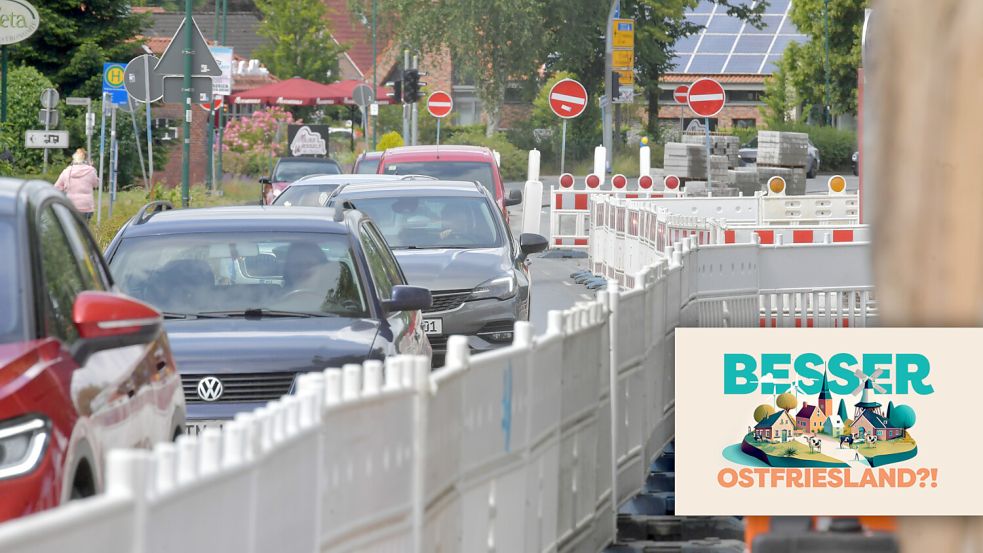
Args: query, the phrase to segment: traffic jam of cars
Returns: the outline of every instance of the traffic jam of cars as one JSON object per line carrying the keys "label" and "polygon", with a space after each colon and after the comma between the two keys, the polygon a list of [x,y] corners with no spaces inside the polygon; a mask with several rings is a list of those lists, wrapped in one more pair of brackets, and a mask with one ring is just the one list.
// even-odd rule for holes
{"label": "traffic jam of cars", "polygon": [[473,353],[510,345],[515,322],[529,320],[532,295],[529,255],[546,250],[549,242],[538,234],[512,234],[506,208],[521,204],[521,192],[506,193],[494,151],[468,146],[399,147],[363,155],[350,174],[329,158],[281,158],[271,176],[260,179],[262,197],[252,205],[177,210],[167,201],[151,201],[121,227],[104,252],[100,252],[84,218],[61,193],[45,182],[0,178],[0,247],[17,262],[0,273],[0,304],[10,307],[0,322],[0,493],[5,496],[0,522],[101,492],[106,451],[113,448],[144,447],[222,425],[234,417],[292,392],[299,374],[402,354],[426,355],[434,368],[443,366],[449,335],[464,335]]}

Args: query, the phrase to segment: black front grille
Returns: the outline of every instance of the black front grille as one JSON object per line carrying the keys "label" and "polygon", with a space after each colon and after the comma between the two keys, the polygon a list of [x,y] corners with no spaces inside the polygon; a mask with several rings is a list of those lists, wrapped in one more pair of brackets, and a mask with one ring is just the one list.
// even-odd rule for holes
{"label": "black front grille", "polygon": [[428,335],[428,339],[432,349],[435,352],[439,351],[442,352],[446,351],[447,347],[448,337],[443,335]]}
{"label": "black front grille", "polygon": [[208,375],[204,374],[181,374],[182,384],[185,397],[187,403],[209,403],[199,397],[197,389],[199,381],[206,376],[215,376],[222,384],[222,396],[210,403],[221,402],[264,402],[278,399],[290,391],[295,376],[294,372],[266,372],[264,373],[240,373]]}
{"label": "black front grille", "polygon": [[433,303],[431,307],[422,311],[425,313],[430,313],[454,310],[461,306],[470,295],[472,291],[441,291],[433,293]]}

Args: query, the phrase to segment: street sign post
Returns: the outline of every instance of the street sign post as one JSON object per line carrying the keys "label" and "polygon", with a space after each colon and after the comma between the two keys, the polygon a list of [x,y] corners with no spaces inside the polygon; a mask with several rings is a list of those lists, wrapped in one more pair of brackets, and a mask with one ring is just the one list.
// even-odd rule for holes
{"label": "street sign post", "polygon": [[208,46],[206,41],[196,23],[191,18],[191,26],[187,25],[187,17],[179,26],[167,48],[154,68],[155,72],[162,76],[173,76],[184,75],[184,65],[183,52],[187,33],[191,33],[192,51],[192,76],[200,76],[217,77],[223,75],[220,67]]}
{"label": "street sign post", "polygon": [[39,15],[35,7],[25,0],[0,0],[0,122],[7,122],[7,64],[8,60],[7,45],[18,43],[28,38],[38,29],[40,21]]}
{"label": "street sign post", "polygon": [[124,86],[127,92],[136,102],[153,102],[159,100],[163,93],[163,81],[161,76],[151,70],[159,61],[158,57],[148,54],[144,54],[133,59],[124,68]]}
{"label": "street sign post", "polygon": [[[58,113],[56,107],[60,99],[58,92],[52,88],[45,88],[40,95],[40,103],[42,107],[39,113],[39,123],[43,125],[45,132],[49,131],[53,125],[57,127],[58,117]],[[43,171],[47,174],[48,166],[48,148],[45,148],[43,154]]]}
{"label": "street sign post", "polygon": [[[205,104],[213,101],[212,78],[205,76],[192,76],[191,83],[191,102],[197,104]],[[183,103],[184,95],[183,78],[180,76],[172,76],[168,75],[163,77],[163,99],[164,103]]]}
{"label": "street sign post", "polygon": [[704,117],[707,155],[707,191],[711,190],[710,159],[711,154],[710,129],[709,118],[716,115],[725,106],[726,95],[722,86],[715,80],[708,78],[701,78],[690,85],[687,99],[689,107],[699,116]]}
{"label": "street sign post", "polygon": [[94,115],[91,111],[91,107],[92,103],[90,98],[84,97],[68,97],[64,100],[68,106],[84,106],[86,109],[85,126],[86,140],[86,149],[87,161],[90,165],[92,164],[91,141],[94,130],[94,126],[95,120]]}
{"label": "street sign post", "polygon": [[427,100],[427,110],[433,117],[437,118],[436,143],[439,147],[440,141],[440,128],[442,119],[450,114],[453,108],[453,99],[449,94],[443,91],[434,91]]}
{"label": "street sign post", "polygon": [[61,149],[68,148],[69,144],[69,135],[68,131],[60,130],[27,130],[25,133],[25,148],[38,149]]}
{"label": "street sign post", "polygon": [[560,172],[564,174],[566,130],[567,120],[579,116],[586,110],[588,98],[586,88],[578,81],[571,79],[563,79],[554,84],[549,93],[548,98],[551,110],[562,119],[561,153]]}
{"label": "street sign post", "polygon": [[359,108],[361,112],[366,149],[369,150],[369,134],[368,111],[367,107],[374,101],[374,95],[371,87],[365,84],[360,84],[354,88],[352,97],[354,102]]}
{"label": "street sign post", "polygon": [[124,83],[125,64],[120,63],[107,62],[103,64],[103,75],[102,92],[109,94],[109,101],[115,105],[119,105],[127,103],[127,92]]}
{"label": "street sign post", "polygon": [[679,85],[674,91],[674,99],[680,106],[680,131],[684,131],[684,125],[683,121],[685,113],[685,106],[688,101],[689,89],[689,85]]}

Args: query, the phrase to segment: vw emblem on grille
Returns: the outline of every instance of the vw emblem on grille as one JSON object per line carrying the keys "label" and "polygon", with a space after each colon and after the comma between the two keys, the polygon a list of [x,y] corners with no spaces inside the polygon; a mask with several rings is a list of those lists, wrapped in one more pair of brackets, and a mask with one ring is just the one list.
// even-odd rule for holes
{"label": "vw emblem on grille", "polygon": [[218,378],[211,376],[207,376],[198,381],[197,389],[198,396],[205,401],[213,401],[217,400],[222,396],[223,390],[223,384]]}

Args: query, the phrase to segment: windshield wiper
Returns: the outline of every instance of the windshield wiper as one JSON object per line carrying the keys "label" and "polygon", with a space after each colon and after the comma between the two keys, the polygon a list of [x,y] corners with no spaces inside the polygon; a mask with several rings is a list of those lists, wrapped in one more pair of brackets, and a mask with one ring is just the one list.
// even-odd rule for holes
{"label": "windshield wiper", "polygon": [[252,318],[274,318],[276,317],[285,318],[333,317],[338,315],[327,313],[318,313],[282,310],[275,310],[263,308],[249,308],[242,310],[214,311],[208,312],[200,312],[195,315],[199,318],[233,318],[237,317]]}
{"label": "windshield wiper", "polygon": [[189,314],[184,313],[170,312],[162,312],[163,319],[189,319]]}

